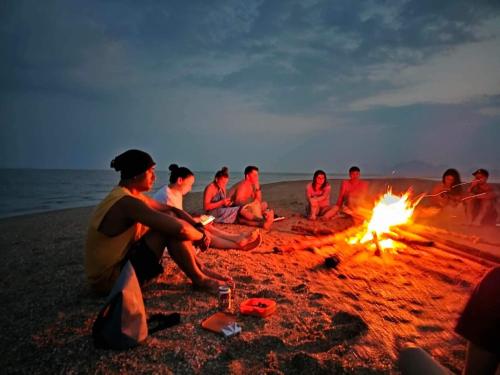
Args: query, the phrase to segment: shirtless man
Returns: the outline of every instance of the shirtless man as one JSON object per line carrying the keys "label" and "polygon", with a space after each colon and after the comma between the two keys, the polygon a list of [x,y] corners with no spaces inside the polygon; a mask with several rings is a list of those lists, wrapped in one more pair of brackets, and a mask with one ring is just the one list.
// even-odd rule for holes
{"label": "shirtless man", "polygon": [[339,194],[336,205],[333,210],[333,213],[342,212],[355,218],[363,219],[359,211],[365,203],[364,201],[368,190],[368,185],[366,181],[360,179],[360,170],[358,166],[354,166],[349,169],[349,175],[350,179],[342,181]]}
{"label": "shirtless man", "polygon": [[238,222],[248,225],[262,227],[266,230],[270,228],[274,220],[274,211],[269,209],[267,202],[262,201],[262,193],[259,181],[259,169],[255,166],[247,166],[244,172],[245,178],[234,186],[233,186],[229,194],[235,206],[240,206],[241,208],[238,215]]}
{"label": "shirtless man", "polygon": [[474,178],[468,190],[469,196],[464,197],[464,201],[466,205],[467,224],[475,226],[478,226],[486,224],[494,224],[497,218],[497,214],[495,206],[496,202],[496,195],[493,187],[487,183],[489,172],[484,169],[479,169],[473,173]]}

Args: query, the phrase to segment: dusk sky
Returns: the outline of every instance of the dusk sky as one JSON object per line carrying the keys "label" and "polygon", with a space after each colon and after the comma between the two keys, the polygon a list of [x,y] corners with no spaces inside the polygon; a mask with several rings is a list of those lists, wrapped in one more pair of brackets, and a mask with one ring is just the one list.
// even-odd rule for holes
{"label": "dusk sky", "polygon": [[286,1],[146,1],[43,1],[5,0],[0,3],[0,167],[61,168],[108,168],[111,158],[131,147],[151,152],[160,170],[175,162],[197,171],[211,171],[225,165],[238,170],[251,163],[268,172],[308,172],[319,168],[339,173],[354,164],[371,173],[386,171],[398,163],[417,160],[434,164],[466,169],[481,167],[500,170],[500,1],[441,0],[389,1],[320,0]]}

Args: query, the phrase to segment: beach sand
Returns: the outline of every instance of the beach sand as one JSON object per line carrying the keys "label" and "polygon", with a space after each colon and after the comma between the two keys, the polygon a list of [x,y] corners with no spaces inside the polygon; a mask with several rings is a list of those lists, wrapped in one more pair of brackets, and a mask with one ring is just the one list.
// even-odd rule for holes
{"label": "beach sand", "polygon": [[[343,240],[322,246],[302,246],[306,240],[314,242],[315,238],[296,231],[296,227],[340,231],[346,222],[312,223],[303,218],[305,181],[263,185],[264,198],[288,219],[275,224],[258,249],[250,252],[211,249],[200,255],[202,261],[216,270],[232,275],[236,282],[235,305],[250,297],[274,298],[278,305],[276,313],[265,319],[246,316],[237,316],[243,332],[238,336],[228,339],[200,328],[201,321],[217,311],[217,297],[193,290],[188,280],[167,257],[165,275],[143,290],[148,314],[176,312],[181,314],[181,324],[150,336],[143,345],[131,350],[119,352],[95,349],[90,335],[93,321],[105,301],[90,292],[86,284],[83,267],[83,252],[86,229],[92,208],[80,208],[0,220],[1,273],[0,336],[2,352],[0,366],[4,373],[101,373],[118,372],[141,373],[276,373],[331,373],[374,374],[397,373],[396,361],[399,348],[408,341],[421,346],[452,371],[459,372],[464,364],[465,341],[453,332],[456,320],[475,284],[500,256],[500,245],[496,244],[500,228],[470,228],[451,222],[442,225],[446,237],[478,251],[470,255],[435,247],[409,246],[396,254],[384,253],[379,256],[361,246],[348,246]],[[374,196],[383,192],[389,182],[398,193],[412,185],[416,192],[430,191],[431,181],[398,179],[394,180],[370,180],[370,192]],[[193,193],[185,199],[186,210],[200,209],[201,193]],[[334,254],[341,260],[336,269],[324,267],[325,258]],[[229,231],[249,230],[239,225],[223,225]],[[340,182],[332,181],[334,198]],[[296,249],[278,253],[276,249]],[[437,225],[427,220],[426,225]]]}

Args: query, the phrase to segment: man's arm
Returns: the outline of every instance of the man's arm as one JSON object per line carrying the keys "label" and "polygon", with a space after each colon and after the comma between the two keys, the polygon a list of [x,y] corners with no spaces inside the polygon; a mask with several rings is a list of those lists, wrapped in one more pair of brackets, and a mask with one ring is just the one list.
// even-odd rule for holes
{"label": "man's arm", "polygon": [[[171,236],[177,239],[182,240],[196,241],[202,238],[203,234],[187,221],[174,217],[150,207],[144,202],[138,199],[130,197],[124,197],[116,204],[120,204],[120,208],[126,217],[134,221],[145,225],[154,230],[166,235]],[[178,213],[178,209],[172,208],[173,213]]]}
{"label": "man's arm", "polygon": [[258,202],[262,202],[262,192],[260,184],[258,184],[254,186],[254,199],[258,201]]}
{"label": "man's arm", "polygon": [[342,181],[338,198],[336,204],[340,208],[343,204],[344,199],[346,195],[347,189],[347,185],[346,181]]}

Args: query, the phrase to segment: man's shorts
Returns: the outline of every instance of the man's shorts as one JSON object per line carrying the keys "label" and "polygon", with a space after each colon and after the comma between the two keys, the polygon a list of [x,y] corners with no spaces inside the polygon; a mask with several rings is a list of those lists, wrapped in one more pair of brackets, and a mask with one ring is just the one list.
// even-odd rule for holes
{"label": "man's shorts", "polygon": [[160,263],[161,259],[149,247],[143,237],[130,246],[126,256],[122,262],[122,268],[129,259],[133,266],[138,280],[141,285],[163,273],[164,269]]}
{"label": "man's shorts", "polygon": [[254,201],[243,206],[242,206],[240,211],[246,211],[250,213],[255,217],[256,217],[262,220],[263,216],[261,205],[262,204],[258,201],[254,200]]}

